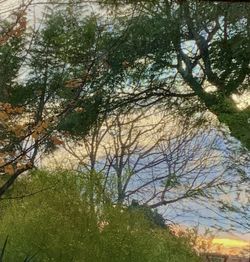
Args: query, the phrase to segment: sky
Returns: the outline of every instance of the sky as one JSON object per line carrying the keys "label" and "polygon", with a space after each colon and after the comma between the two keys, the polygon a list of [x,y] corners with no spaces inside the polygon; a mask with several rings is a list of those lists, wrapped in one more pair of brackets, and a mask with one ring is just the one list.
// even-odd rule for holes
{"label": "sky", "polygon": [[[24,0],[0,0],[0,17],[6,17],[8,14],[8,10],[9,10],[18,6]],[[34,5],[30,8],[29,13],[29,17],[31,21],[34,21],[35,18],[37,22],[38,21],[40,20],[38,19],[42,17],[42,7],[41,5],[37,6]],[[236,233],[236,234],[221,233],[222,238],[223,236],[233,238],[238,238],[248,240],[250,240],[250,235],[242,236]],[[245,103],[244,101],[244,106],[246,102],[247,104],[248,106],[250,100],[248,96]],[[235,100],[236,100],[240,98],[236,97]],[[38,0],[33,0],[36,1]]]}

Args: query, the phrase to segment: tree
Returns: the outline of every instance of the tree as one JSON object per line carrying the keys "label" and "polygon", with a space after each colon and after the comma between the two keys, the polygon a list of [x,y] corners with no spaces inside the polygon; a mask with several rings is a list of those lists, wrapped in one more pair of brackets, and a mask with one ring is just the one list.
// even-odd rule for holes
{"label": "tree", "polygon": [[[130,205],[134,201],[138,201],[139,207],[152,208],[161,208],[166,206],[168,210],[166,220],[175,221],[182,217],[184,219],[188,216],[198,216],[202,218],[204,210],[200,206],[206,206],[206,217],[211,215],[210,219],[215,221],[221,217],[213,218],[214,211],[224,218],[230,219],[234,227],[241,227],[248,230],[247,214],[246,207],[239,200],[237,208],[227,200],[236,198],[234,191],[241,194],[242,189],[236,187],[248,183],[243,169],[236,163],[237,159],[230,154],[221,150],[224,138],[214,129],[210,129],[209,125],[201,127],[196,122],[181,118],[173,112],[165,112],[160,109],[150,110],[136,110],[125,113],[118,112],[91,128],[89,134],[76,141],[70,139],[63,145],[63,149],[54,155],[60,164],[60,156],[65,156],[68,152],[72,157],[72,164],[80,173],[97,171],[104,177],[103,184],[105,191],[112,192],[114,202],[123,205]],[[237,213],[238,218],[234,219]]]}
{"label": "tree", "polygon": [[[107,104],[107,99],[104,95],[108,90],[101,87],[106,86],[108,76],[106,75],[107,69],[103,65],[104,61],[103,56],[106,31],[102,27],[95,16],[91,16],[81,19],[66,9],[66,11],[60,11],[47,16],[43,25],[37,32],[33,32],[26,28],[25,17],[21,20],[21,30],[17,24],[17,32],[10,34],[1,43],[1,50],[0,61],[3,66],[0,71],[1,92],[5,95],[0,98],[1,105],[0,118],[1,127],[0,164],[1,179],[0,192],[0,197],[10,188],[19,175],[35,166],[38,153],[63,143],[58,136],[58,130],[65,132],[69,129],[74,133],[85,133],[96,119],[101,110],[106,111],[103,105]],[[78,126],[78,119],[84,121],[84,126]]]}
{"label": "tree", "polygon": [[[11,37],[1,45],[1,64],[6,64],[0,76],[1,88],[6,95],[2,97],[1,124],[1,178],[0,197],[7,191],[21,173],[35,166],[38,152],[64,143],[61,138],[72,134],[76,136],[88,134],[91,126],[96,124],[96,120],[102,121],[113,110],[119,108],[127,108],[135,105],[146,106],[162,102],[175,109],[182,114],[184,110],[192,111],[208,109],[224,119],[234,119],[239,114],[245,121],[248,114],[237,110],[225,102],[232,101],[230,96],[247,82],[248,71],[246,67],[248,56],[244,56],[248,45],[243,36],[247,33],[245,24],[241,26],[233,23],[239,19],[228,6],[226,15],[220,4],[212,4],[208,12],[204,3],[192,2],[175,3],[169,1],[152,5],[148,3],[136,6],[131,19],[115,16],[107,19],[92,15],[85,17],[80,16],[81,9],[72,8],[72,4],[59,8],[58,12],[51,11],[37,33],[30,37],[27,30],[20,35]],[[216,92],[207,92],[203,86],[209,82],[217,86]],[[223,41],[226,41],[225,55],[216,51]],[[123,187],[127,188],[127,183],[119,183],[120,198],[124,199]],[[239,5],[242,16],[248,22],[248,12]],[[236,36],[240,37],[240,50],[234,46]],[[226,87],[219,87],[218,78],[224,78]],[[190,40],[195,47],[194,52],[190,51]],[[227,56],[232,50],[233,58],[232,62]],[[113,154],[114,163],[119,160],[119,156]],[[223,17],[228,17],[228,22],[223,24]],[[20,73],[26,70],[21,79]],[[248,126],[242,125],[241,131]],[[175,180],[176,173],[171,171]],[[226,33],[221,35],[223,27]],[[164,196],[164,185],[161,190]],[[207,51],[210,55],[208,62]],[[128,5],[127,12],[131,12]],[[5,61],[10,58],[11,63]],[[191,194],[187,197],[195,197]]]}
{"label": "tree", "polygon": [[[119,85],[121,90],[128,91],[128,82],[130,87],[130,92],[124,92],[123,104],[131,103],[150,104],[165,101],[169,102],[170,98],[179,99],[179,104],[196,101],[200,107],[207,109],[218,117],[220,122],[227,125],[232,135],[241,141],[243,145],[249,149],[250,145],[249,132],[249,122],[250,114],[249,103],[240,110],[233,96],[238,96],[241,101],[245,95],[249,102],[249,22],[250,6],[246,3],[240,3],[234,4],[203,1],[142,1],[128,2],[132,5],[117,1],[106,1],[110,4],[115,2],[119,19],[113,24],[116,29],[114,42],[123,37],[119,57],[115,54],[108,58],[109,63],[112,69],[117,72],[117,76],[120,80]],[[131,15],[130,19],[123,16],[124,7],[127,11],[127,15]],[[123,6],[119,10],[119,4]]]}
{"label": "tree", "polygon": [[[16,158],[14,151],[15,145],[10,141],[14,141],[18,144],[20,136],[23,136],[23,131],[18,123],[19,118],[23,111],[23,107],[17,104],[11,104],[7,102],[11,95],[11,93],[18,86],[14,82],[19,70],[21,62],[21,51],[24,46],[24,42],[23,40],[27,24],[25,13],[27,6],[24,6],[15,13],[10,21],[1,22],[0,43],[1,57],[0,55],[1,64],[6,66],[1,67],[0,74],[1,92],[3,95],[0,102],[0,121],[1,127],[0,131],[1,141],[1,152],[0,161],[1,169],[7,174],[12,175],[21,173],[25,170],[29,168],[29,163],[19,163],[19,166],[16,166],[16,171],[11,161]],[[1,187],[0,192],[5,191],[5,188],[11,183],[15,176],[10,177]],[[19,158],[24,157],[20,153]]]}

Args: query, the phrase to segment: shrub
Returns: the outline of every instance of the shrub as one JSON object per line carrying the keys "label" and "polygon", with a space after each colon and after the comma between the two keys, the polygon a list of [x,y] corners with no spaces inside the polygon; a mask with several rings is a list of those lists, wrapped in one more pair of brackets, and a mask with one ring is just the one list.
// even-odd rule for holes
{"label": "shrub", "polygon": [[[170,234],[168,230],[152,226],[151,222],[141,211],[135,212],[120,206],[114,206],[107,195],[103,193],[99,174],[79,174],[67,172],[49,173],[42,171],[36,171],[22,179],[17,183],[11,193],[12,198],[18,194],[29,195],[23,198],[0,201],[5,204],[0,223],[0,243],[3,243],[7,235],[9,236],[8,246],[5,256],[5,261],[19,262],[29,254],[37,254],[34,261],[85,262],[127,262],[161,262],[185,262],[200,261],[199,257],[192,251],[185,239],[177,238]],[[30,192],[41,191],[35,194]]]}

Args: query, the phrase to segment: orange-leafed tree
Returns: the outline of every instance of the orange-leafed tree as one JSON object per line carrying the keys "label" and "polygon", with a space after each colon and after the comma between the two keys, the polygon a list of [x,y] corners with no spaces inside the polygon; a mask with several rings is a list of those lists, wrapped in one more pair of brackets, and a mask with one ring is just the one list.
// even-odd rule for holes
{"label": "orange-leafed tree", "polygon": [[[12,103],[12,97],[14,90],[16,90],[18,85],[16,79],[17,78],[22,61],[22,53],[25,44],[24,39],[26,32],[27,25],[26,12],[28,5],[21,6],[11,13],[8,19],[1,21],[0,34],[0,58],[1,62],[0,73],[0,87],[1,91],[0,108],[0,136],[1,140],[0,145],[0,153],[1,181],[1,187],[0,192],[4,192],[11,182],[20,173],[27,169],[32,165],[25,160],[25,154],[17,151],[16,145],[20,142],[26,134],[26,125],[25,121],[19,121],[24,111],[24,107],[18,103]],[[11,179],[4,178],[2,181],[3,174],[11,176]],[[21,158],[21,161],[16,161]]]}
{"label": "orange-leafed tree", "polygon": [[13,15],[11,21],[4,21],[0,35],[0,88],[1,92],[0,103],[0,198],[4,195],[19,176],[36,165],[38,159],[42,152],[63,144],[58,131],[62,132],[67,135],[69,129],[75,133],[85,132],[98,115],[106,107],[101,107],[104,103],[108,105],[103,99],[105,91],[98,87],[105,86],[106,77],[105,73],[108,69],[104,64],[104,56],[101,52],[105,42],[100,40],[103,34],[107,33],[103,27],[99,25],[95,16],[81,18],[67,9],[63,12],[47,14],[41,27],[35,32],[28,26],[25,14],[27,5]]}

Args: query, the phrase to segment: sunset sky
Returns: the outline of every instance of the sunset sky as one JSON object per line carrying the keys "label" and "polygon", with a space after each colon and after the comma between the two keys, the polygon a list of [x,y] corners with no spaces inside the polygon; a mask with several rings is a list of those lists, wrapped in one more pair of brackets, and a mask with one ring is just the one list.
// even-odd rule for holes
{"label": "sunset sky", "polygon": [[239,255],[237,256],[243,255],[247,257],[250,257],[250,242],[236,239],[226,238],[216,238],[212,240],[213,247],[212,245],[212,251],[224,254],[231,255]]}

